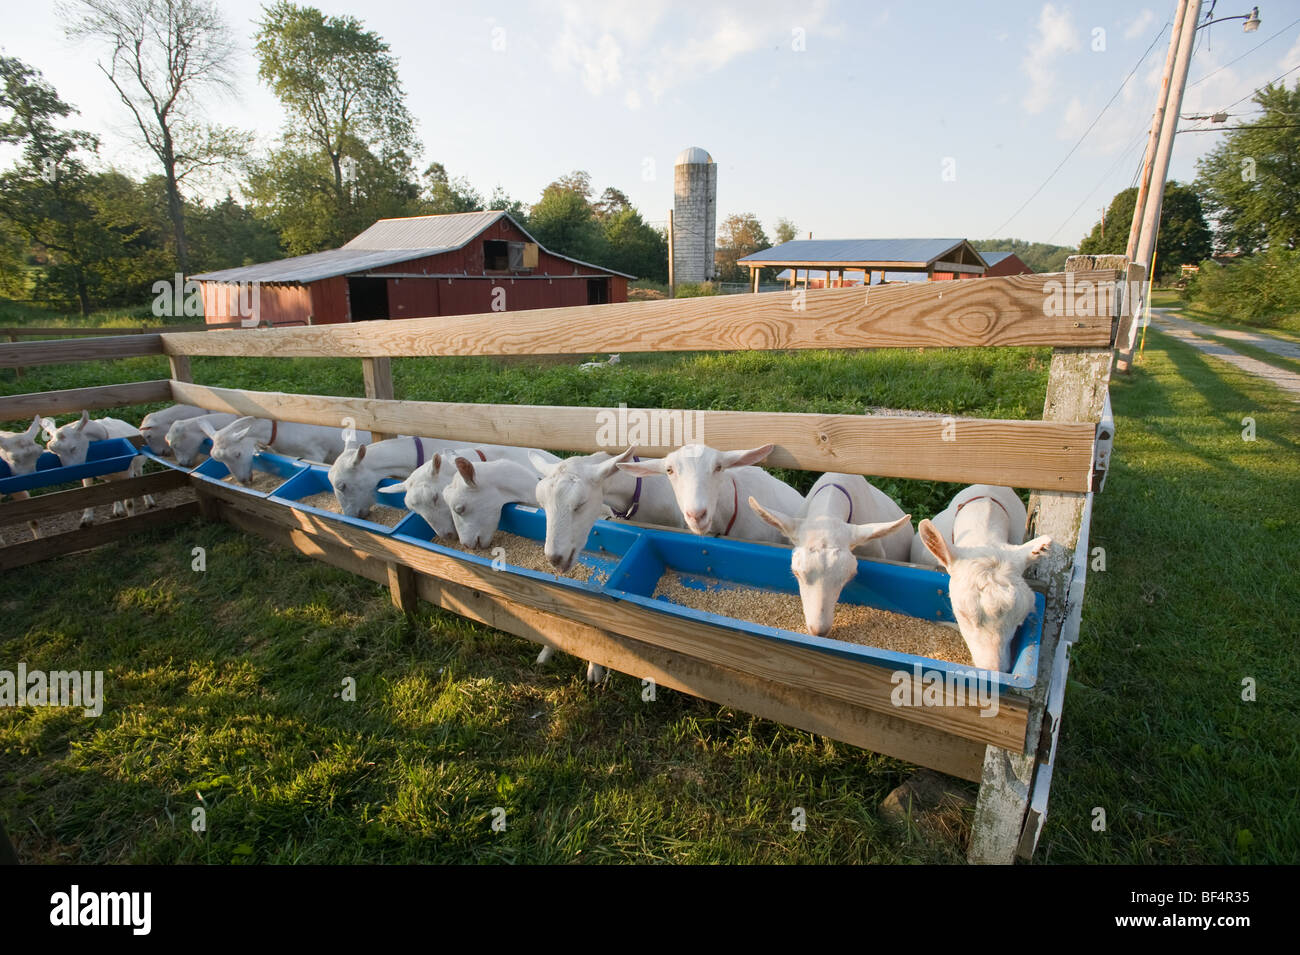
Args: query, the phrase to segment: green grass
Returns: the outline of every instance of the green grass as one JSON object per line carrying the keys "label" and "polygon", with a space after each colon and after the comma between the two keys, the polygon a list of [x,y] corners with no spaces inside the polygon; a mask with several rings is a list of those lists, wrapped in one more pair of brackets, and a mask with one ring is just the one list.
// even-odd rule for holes
{"label": "green grass", "polygon": [[[24,858],[46,862],[373,862],[442,861],[928,862],[960,860],[970,816],[940,834],[893,837],[875,815],[879,801],[911,772],[906,764],[662,689],[654,703],[642,702],[640,681],[615,673],[603,687],[588,688],[574,659],[534,665],[535,646],[425,605],[409,626],[378,586],[222,526],[193,523],[3,575],[0,667],[104,669],[108,708],[97,720],[51,708],[0,711],[0,811]],[[1300,847],[1294,789],[1300,770],[1296,584],[1300,428],[1291,403],[1234,370],[1153,332],[1141,365],[1112,386],[1118,429],[1113,472],[1094,513],[1092,545],[1106,548],[1107,570],[1090,575],[1040,862],[1291,862]],[[439,400],[848,411],[879,405],[1014,418],[1039,415],[1046,371],[1041,351],[964,351],[626,356],[617,373],[584,375],[566,363],[449,359],[395,361],[398,396]],[[256,388],[360,394],[357,361],[195,360],[198,381]],[[5,393],[166,376],[161,358],[70,368],[33,368],[21,382],[0,378]],[[937,510],[951,485],[880,482],[918,516]],[[795,833],[788,824],[793,806],[808,810],[808,831]],[[190,831],[191,810],[206,806],[207,833]],[[1257,680],[1258,702],[1240,701],[1242,678]],[[192,547],[206,548],[207,572],[190,570]],[[1241,441],[1242,417],[1256,419],[1258,441]],[[356,679],[356,702],[338,698],[344,677]],[[1106,809],[1107,831],[1092,831],[1094,806]],[[495,806],[506,809],[505,832],[490,829]]]}
{"label": "green grass", "polygon": [[1254,358],[1265,363],[1284,370],[1300,373],[1300,360],[1290,358],[1278,355],[1256,346],[1236,339],[1215,335],[1201,336],[1238,352],[1243,355]]}
{"label": "green grass", "polygon": [[1276,317],[1268,328],[1236,320],[1233,316],[1209,310],[1199,305],[1183,300],[1177,291],[1157,289],[1151,295],[1151,306],[1178,310],[1180,317],[1210,325],[1240,330],[1300,343],[1300,313]]}
{"label": "green grass", "polygon": [[[1300,817],[1295,808],[1295,780],[1300,777],[1300,696],[1295,679],[1300,657],[1295,636],[1300,600],[1294,569],[1300,561],[1300,526],[1293,503],[1300,498],[1300,425],[1291,402],[1274,389],[1165,336],[1152,333],[1139,369],[1111,383],[1118,428],[1113,469],[1094,510],[1092,545],[1106,549],[1106,571],[1089,575],[1080,643],[1074,652],[1053,801],[1040,851],[1045,862],[1158,863],[1294,862],[1300,852]],[[1090,824],[1095,806],[1106,810],[1107,831],[1095,833]],[[1242,680],[1249,677],[1257,683],[1257,702],[1242,702]],[[1255,418],[1257,441],[1242,440],[1244,417]]]}

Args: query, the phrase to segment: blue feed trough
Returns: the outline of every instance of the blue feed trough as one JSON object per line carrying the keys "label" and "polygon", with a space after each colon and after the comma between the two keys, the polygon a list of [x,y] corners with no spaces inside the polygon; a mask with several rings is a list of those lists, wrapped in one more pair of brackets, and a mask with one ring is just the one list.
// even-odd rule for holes
{"label": "blue feed trough", "polygon": [[39,457],[35,471],[27,475],[12,476],[6,463],[0,460],[0,494],[8,494],[40,487],[47,487],[125,471],[139,452],[131,442],[124,437],[89,443],[86,461],[78,465],[63,467],[55,454],[47,451]]}
{"label": "blue feed trough", "polygon": [[[327,469],[273,454],[258,454],[254,467],[287,478],[277,489],[257,495],[333,520],[339,521],[464,561],[532,578],[552,585],[597,593],[672,616],[723,627],[758,639],[798,646],[896,671],[920,668],[925,674],[971,674],[971,666],[815,636],[696,609],[653,594],[666,574],[674,573],[684,586],[707,591],[749,588],[798,596],[798,585],[790,570],[790,548],[695,535],[598,520],[577,560],[594,571],[586,581],[501,562],[500,552],[470,552],[438,543],[429,525],[417,514],[410,513],[393,528],[304,504],[302,499],[331,490]],[[906,564],[859,560],[857,576],[842,591],[840,604],[859,604],[932,622],[954,623],[946,573]],[[980,673],[999,688],[1021,690],[1035,685],[1045,609],[1045,596],[1035,591],[1035,608],[1013,636],[1009,673]],[[543,544],[545,536],[545,514],[540,508],[511,503],[503,508],[500,530]],[[220,481],[229,471],[211,458],[192,472],[209,481]],[[404,495],[384,497],[405,508]],[[251,494],[259,493],[223,482]]]}
{"label": "blue feed trough", "polygon": [[[254,476],[260,473],[280,479],[278,483],[283,484],[309,467],[299,460],[268,452],[262,452],[255,455],[253,459]],[[265,497],[273,492],[270,490],[258,490],[224,479],[230,475],[229,469],[221,462],[213,458],[209,458],[193,469],[190,473],[209,482],[259,497]],[[167,459],[155,457],[153,458],[174,468],[181,469],[174,462]]]}

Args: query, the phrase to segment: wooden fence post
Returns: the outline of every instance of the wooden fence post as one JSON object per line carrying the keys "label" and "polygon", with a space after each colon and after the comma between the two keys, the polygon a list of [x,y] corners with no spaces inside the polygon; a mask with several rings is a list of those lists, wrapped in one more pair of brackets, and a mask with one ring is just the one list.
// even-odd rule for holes
{"label": "wooden fence post", "polygon": [[[1087,493],[1050,491],[1032,493],[1029,508],[1031,533],[1026,536],[1051,535],[1055,546],[1032,568],[1038,577],[1048,582],[1047,605],[1039,654],[1038,678],[1032,690],[1025,754],[993,746],[987,747],[968,857],[972,863],[1010,864],[1026,853],[1021,844],[1044,731],[1044,717],[1058,641],[1069,610],[1067,606],[1075,547],[1080,533]],[[1045,421],[1099,423],[1107,396],[1113,351],[1111,347],[1055,347],[1043,415]],[[1125,256],[1079,256],[1067,258],[1066,272],[1079,272],[1100,269],[1121,269],[1122,280],[1129,278]],[[1127,280],[1110,301],[1098,291],[1094,302],[1113,301],[1113,327],[1118,327],[1128,286]],[[1067,294],[1066,303],[1076,298]]]}
{"label": "wooden fence post", "polygon": [[[362,359],[366,398],[394,399],[394,393],[391,366],[391,359],[387,357]],[[377,441],[386,439],[395,435],[372,432],[372,440]]]}

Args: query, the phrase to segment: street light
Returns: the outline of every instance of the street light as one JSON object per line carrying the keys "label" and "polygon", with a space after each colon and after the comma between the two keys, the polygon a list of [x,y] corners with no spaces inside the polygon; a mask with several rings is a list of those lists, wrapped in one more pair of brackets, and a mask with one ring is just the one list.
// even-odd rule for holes
{"label": "street light", "polygon": [[1197,26],[1197,30],[1215,23],[1231,20],[1241,19],[1245,21],[1243,25],[1243,32],[1249,33],[1257,31],[1260,25],[1259,8],[1254,6],[1249,14],[1212,19],[1214,6],[1217,0],[1215,0],[1210,9],[1206,14],[1206,21]]}

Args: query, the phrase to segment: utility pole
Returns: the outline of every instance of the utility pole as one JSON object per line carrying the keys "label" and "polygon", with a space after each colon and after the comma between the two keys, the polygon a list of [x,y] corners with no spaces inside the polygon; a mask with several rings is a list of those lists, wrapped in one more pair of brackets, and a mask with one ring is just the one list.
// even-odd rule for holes
{"label": "utility pole", "polygon": [[674,256],[674,212],[671,207],[668,212],[668,298],[675,298],[675,279]]}
{"label": "utility pole", "polygon": [[[1155,139],[1148,142],[1149,169],[1144,160],[1144,174],[1145,196],[1140,190],[1130,234],[1128,253],[1131,262],[1148,268],[1147,281],[1148,294],[1153,277],[1150,273],[1164,189],[1199,19],[1201,0],[1180,0],[1173,37],[1166,65],[1166,78],[1162,86],[1163,104],[1158,103],[1151,130]],[[1128,325],[1126,340],[1117,343],[1116,371],[1129,371],[1137,335],[1138,317],[1134,315]]]}

